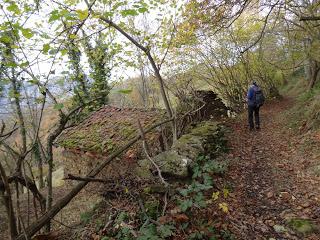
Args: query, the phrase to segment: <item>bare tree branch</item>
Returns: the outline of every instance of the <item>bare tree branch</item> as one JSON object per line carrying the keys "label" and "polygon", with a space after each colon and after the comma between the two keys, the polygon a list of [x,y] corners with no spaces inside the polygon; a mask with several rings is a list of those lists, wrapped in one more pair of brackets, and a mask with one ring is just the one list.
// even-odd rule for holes
{"label": "bare tree branch", "polygon": [[242,49],[241,54],[245,53],[247,51],[253,47],[261,40],[264,35],[265,31],[268,21],[269,17],[271,14],[276,5],[278,4],[280,0],[278,0],[276,3],[271,6],[269,11],[267,15],[264,20],[264,24],[259,36],[258,37],[254,42],[243,50]]}
{"label": "bare tree branch", "polygon": [[141,125],[140,121],[138,119],[138,125],[140,133],[141,138],[142,140],[144,152],[145,152],[146,156],[148,159],[153,165],[156,169],[161,182],[162,182],[167,188],[168,184],[163,177],[161,171],[159,167],[150,156],[149,152],[150,152],[149,148],[146,142],[145,134]]}
{"label": "bare tree branch", "polygon": [[299,20],[302,21],[319,21],[320,20],[320,16],[301,16]]}

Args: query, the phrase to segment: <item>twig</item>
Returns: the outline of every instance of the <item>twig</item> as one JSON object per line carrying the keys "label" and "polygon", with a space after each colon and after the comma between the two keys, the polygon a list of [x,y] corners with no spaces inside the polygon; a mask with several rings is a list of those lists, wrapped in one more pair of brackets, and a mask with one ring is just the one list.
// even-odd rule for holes
{"label": "twig", "polygon": [[140,135],[142,140],[144,152],[145,152],[146,156],[151,163],[153,164],[156,169],[158,173],[158,175],[161,181],[167,188],[168,184],[163,177],[161,171],[159,167],[153,160],[150,156],[149,153],[150,152],[148,148],[148,146],[146,142],[145,134],[141,125],[140,121],[138,119],[138,126],[140,131]]}
{"label": "twig", "polygon": [[77,229],[77,227],[72,227],[65,224],[60,221],[57,220],[53,218],[52,220],[57,223],[67,228],[72,229]]}
{"label": "twig", "polygon": [[90,177],[85,177],[75,176],[71,174],[67,174],[67,177],[63,178],[63,180],[76,180],[81,181],[96,182],[107,183],[114,182],[114,180],[108,179],[102,179]]}
{"label": "twig", "polygon": [[300,21],[319,21],[320,20],[320,16],[301,16],[299,20]]}
{"label": "twig", "polygon": [[279,2],[281,0],[278,0],[276,3],[271,6],[270,10],[264,20],[264,24],[260,34],[258,38],[250,45],[243,50],[242,49],[241,54],[245,53],[247,51],[257,44],[262,38],[264,35],[265,31],[268,21],[269,17],[271,14],[274,8]]}
{"label": "twig", "polygon": [[162,216],[164,216],[166,211],[167,206],[167,202],[168,190],[165,192],[164,199],[164,206],[162,212]]}
{"label": "twig", "polygon": [[0,138],[7,138],[11,136],[18,128],[17,126],[16,128],[17,122],[15,122],[15,123],[12,130],[6,133],[3,133],[5,128],[5,124],[3,122],[2,125],[1,131]]}
{"label": "twig", "polygon": [[29,240],[31,238],[28,238],[26,231],[26,229],[22,220],[21,215],[20,217],[20,212],[18,209],[18,218],[21,223],[22,226],[23,234],[26,240]]}

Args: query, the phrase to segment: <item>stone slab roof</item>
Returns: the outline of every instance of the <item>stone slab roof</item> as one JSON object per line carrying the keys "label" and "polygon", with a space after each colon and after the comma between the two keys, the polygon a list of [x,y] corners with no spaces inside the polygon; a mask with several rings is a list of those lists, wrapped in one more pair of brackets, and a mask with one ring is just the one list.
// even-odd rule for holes
{"label": "stone slab roof", "polygon": [[[65,130],[57,140],[56,145],[69,149],[100,153],[104,153],[113,152],[133,138],[139,134],[138,123],[138,119],[139,119],[143,128],[145,129],[165,119],[166,114],[163,110],[155,109],[151,109],[147,110],[134,108],[128,108],[122,109],[106,105],[99,110],[91,114],[91,115],[78,125],[72,128]],[[146,136],[148,142],[152,145],[152,142],[158,141],[160,132],[156,130]]]}

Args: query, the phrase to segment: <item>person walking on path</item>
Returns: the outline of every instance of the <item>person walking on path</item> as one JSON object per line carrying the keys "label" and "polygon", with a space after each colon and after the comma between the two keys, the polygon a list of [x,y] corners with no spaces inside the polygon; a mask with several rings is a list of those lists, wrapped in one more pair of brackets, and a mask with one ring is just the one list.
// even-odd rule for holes
{"label": "person walking on path", "polygon": [[260,121],[259,110],[260,108],[263,104],[265,100],[265,98],[261,89],[257,84],[255,81],[254,81],[250,87],[247,94],[248,113],[248,117],[249,129],[252,130],[254,129],[254,125],[253,116],[254,114],[255,122],[255,126],[258,131],[260,128]]}

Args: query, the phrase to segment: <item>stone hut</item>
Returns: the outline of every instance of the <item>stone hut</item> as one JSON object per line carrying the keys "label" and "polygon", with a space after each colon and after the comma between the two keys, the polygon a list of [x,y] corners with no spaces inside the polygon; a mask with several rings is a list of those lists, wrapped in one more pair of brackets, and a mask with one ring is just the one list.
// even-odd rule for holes
{"label": "stone hut", "polygon": [[[93,113],[80,124],[72,128],[65,130],[56,142],[56,146],[62,147],[66,173],[84,176],[90,170],[97,164],[107,157],[110,153],[115,151],[139,134],[138,121],[139,120],[144,130],[166,118],[165,111],[153,109],[148,110],[132,108],[122,109],[110,106],[105,106]],[[108,177],[115,177],[115,175],[119,177],[131,170],[135,164],[137,159],[143,158],[144,155],[141,141],[139,141],[125,152],[120,158],[116,159],[108,166],[103,170],[102,175],[108,175]],[[165,126],[156,129],[146,135],[146,139],[148,144],[152,150],[152,154],[156,154],[162,152],[165,148],[166,143],[164,139],[165,131]]]}

